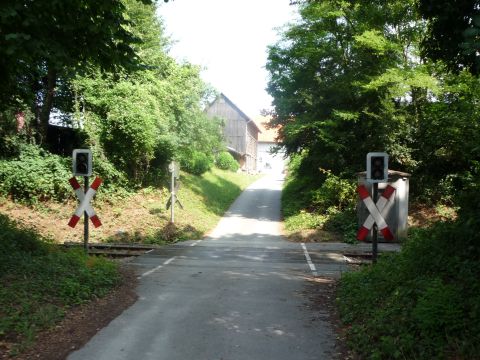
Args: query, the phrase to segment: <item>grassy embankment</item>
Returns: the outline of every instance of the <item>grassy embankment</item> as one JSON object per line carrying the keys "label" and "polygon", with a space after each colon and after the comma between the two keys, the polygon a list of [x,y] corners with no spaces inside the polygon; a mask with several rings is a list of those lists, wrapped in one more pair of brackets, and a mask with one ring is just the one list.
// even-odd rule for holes
{"label": "grassy embankment", "polygon": [[[65,203],[51,202],[45,203],[39,202],[33,207],[12,202],[3,197],[0,208],[0,352],[18,353],[32,344],[38,332],[51,327],[60,321],[69,308],[106,294],[121,281],[117,264],[102,258],[85,256],[81,251],[66,251],[55,244],[67,239],[81,240],[81,229],[72,230],[66,225],[76,204],[72,201]],[[213,227],[232,202],[255,177],[215,169],[201,176],[182,174],[183,188],[178,192],[185,209],[177,209],[175,227],[168,225],[169,213],[165,208],[169,190],[148,188],[131,194],[124,199],[96,201],[94,205],[104,225],[98,230],[92,230],[92,241],[133,241],[162,244],[189,238],[199,238]]]}
{"label": "grassy embankment", "polygon": [[341,279],[337,296],[337,301],[351,348],[364,359],[478,359],[480,352],[480,285],[478,281],[480,275],[478,222],[476,228],[465,222],[459,220],[449,222],[439,222],[426,229],[417,230],[410,234],[400,253],[383,255],[376,265],[364,267],[360,271],[345,274]]}
{"label": "grassy embankment", "polygon": [[32,344],[38,331],[54,326],[63,316],[66,310],[70,307],[104,295],[119,282],[120,278],[116,264],[101,258],[87,257],[80,251],[63,251],[48,240],[40,236],[33,230],[23,229],[3,215],[0,216],[0,354],[3,352],[13,354],[20,352]]}
{"label": "grassy embankment", "polygon": [[290,165],[290,173],[286,180],[282,195],[282,210],[284,218],[286,235],[291,241],[304,242],[316,242],[343,241],[351,243],[355,242],[356,222],[355,201],[356,203],[355,184],[351,181],[342,179],[327,171],[318,173],[325,179],[322,185],[318,186],[310,178],[296,175],[295,160]]}
{"label": "grassy embankment", "polygon": [[[185,209],[175,206],[175,226],[169,225],[170,212],[165,206],[170,195],[167,182],[160,188],[147,187],[120,197],[102,196],[102,185],[99,189],[98,198],[93,201],[93,206],[104,225],[96,229],[91,227],[90,242],[133,242],[161,244],[180,240],[200,238],[215,225],[233,201],[256,177],[214,168],[200,177],[181,172],[181,185],[178,196]],[[36,230],[42,235],[60,243],[67,241],[83,241],[83,226],[79,223],[75,229],[71,229],[67,224],[77,204],[75,200],[70,199],[65,202],[37,202],[32,206],[4,199],[0,206],[0,212]]]}

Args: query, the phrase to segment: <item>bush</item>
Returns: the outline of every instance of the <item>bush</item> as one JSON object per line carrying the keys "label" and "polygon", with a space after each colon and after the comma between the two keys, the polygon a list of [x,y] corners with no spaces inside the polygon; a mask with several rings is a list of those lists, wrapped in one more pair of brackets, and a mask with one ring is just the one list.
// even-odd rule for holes
{"label": "bush", "polygon": [[307,229],[321,229],[334,232],[342,235],[345,242],[356,243],[357,220],[355,208],[357,199],[355,182],[335,175],[330,171],[321,169],[318,177],[314,179],[308,176],[299,175],[299,170],[302,164],[302,157],[297,155],[293,157],[289,165],[289,175],[282,193],[282,208],[285,219],[285,226],[288,231],[295,231]]}
{"label": "bush", "polygon": [[229,170],[235,172],[239,169],[239,165],[238,163],[230,153],[226,152],[221,152],[218,156],[216,162],[216,166],[221,169],[224,170]]}
{"label": "bush", "polygon": [[356,243],[358,239],[356,239],[358,227],[357,213],[354,208],[350,208],[343,210],[339,210],[334,207],[330,207],[326,212],[326,220],[323,225],[323,229],[328,231],[332,231],[343,235],[343,241],[347,243]]}
{"label": "bush", "polygon": [[9,195],[14,199],[24,200],[31,203],[41,200],[53,199],[58,200],[64,200],[74,195],[67,180],[71,177],[70,160],[50,153],[34,145],[26,144],[21,144],[20,153],[16,158],[0,160],[0,193],[5,196]]}
{"label": "bush", "polygon": [[[32,204],[39,201],[50,200],[62,201],[74,197],[74,193],[68,181],[72,176],[70,157],[63,157],[51,153],[35,145],[25,143],[17,139],[16,146],[18,154],[14,157],[0,160],[0,195],[9,196],[13,199]],[[125,173],[120,171],[102,155],[97,153],[94,148],[94,173],[103,179],[102,190],[96,195],[100,198],[107,199],[127,196],[129,187]]]}
{"label": "bush", "polygon": [[205,154],[197,151],[193,151],[190,157],[186,157],[182,159],[182,166],[185,171],[194,175],[201,175],[210,170],[212,164],[212,160]]}
{"label": "bush", "polygon": [[480,351],[480,285],[478,281],[480,274],[480,265],[478,261],[480,252],[478,231],[461,221],[456,223],[439,223],[429,229],[416,231],[399,254],[382,255],[376,265],[365,268],[359,272],[346,274],[342,277],[338,294],[338,302],[342,318],[347,325],[347,335],[354,350],[364,358],[373,359],[476,359]]}
{"label": "bush", "polygon": [[311,201],[313,206],[317,211],[324,212],[333,207],[339,210],[352,209],[355,207],[357,199],[356,190],[356,186],[354,182],[334,175],[331,171],[321,169],[320,171],[326,176],[326,178],[322,185],[317,190],[313,191]]}

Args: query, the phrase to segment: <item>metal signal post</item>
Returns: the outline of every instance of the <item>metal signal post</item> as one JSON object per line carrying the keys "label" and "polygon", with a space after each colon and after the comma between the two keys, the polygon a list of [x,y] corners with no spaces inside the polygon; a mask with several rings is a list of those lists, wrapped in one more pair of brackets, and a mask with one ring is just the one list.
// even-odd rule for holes
{"label": "metal signal post", "polygon": [[175,174],[173,170],[171,173],[171,220],[170,220],[173,225],[174,221],[174,206],[176,201],[175,200],[175,185],[174,187],[175,181]]}
{"label": "metal signal post", "polygon": [[166,205],[167,210],[170,206],[171,214],[171,218],[170,222],[174,224],[175,217],[175,213],[174,209],[176,202],[183,210],[183,206],[180,201],[177,195],[178,190],[180,186],[180,182],[178,181],[180,174],[180,167],[178,163],[173,160],[169,165],[168,169],[171,173],[171,181],[170,192],[171,194],[169,199]]}
{"label": "metal signal post", "polygon": [[[68,224],[70,227],[74,228],[83,214],[84,216],[84,249],[86,254],[88,254],[89,228],[89,218],[95,227],[101,226],[101,222],[92,207],[90,203],[97,191],[102,181],[100,178],[96,177],[92,184],[89,186],[89,178],[92,174],[92,152],[88,149],[74,149],[72,156],[72,169],[73,177],[69,181],[76,194],[79,201],[79,205],[70,220]],[[80,183],[76,180],[75,176],[82,176],[84,179],[84,189],[82,189]]]}
{"label": "metal signal post", "polygon": [[[85,212],[84,210],[84,248],[85,254],[89,255],[88,254],[88,250],[89,232],[89,217],[86,210]],[[84,192],[86,193],[89,187],[89,180],[88,176],[84,176]]]}
{"label": "metal signal post", "polygon": [[[376,204],[378,200],[378,183],[382,182],[383,183],[388,182],[388,161],[389,157],[387,153],[381,152],[371,152],[367,154],[367,166],[366,181],[372,184],[373,192],[372,196],[373,204]],[[378,230],[379,224],[375,221],[372,228],[372,262],[375,263],[377,262],[378,252]]]}
{"label": "metal signal post", "polygon": [[[375,222],[373,226],[372,241],[372,262],[375,263],[377,262],[378,252],[378,226]],[[378,198],[378,183],[373,183],[373,202],[377,204]]]}

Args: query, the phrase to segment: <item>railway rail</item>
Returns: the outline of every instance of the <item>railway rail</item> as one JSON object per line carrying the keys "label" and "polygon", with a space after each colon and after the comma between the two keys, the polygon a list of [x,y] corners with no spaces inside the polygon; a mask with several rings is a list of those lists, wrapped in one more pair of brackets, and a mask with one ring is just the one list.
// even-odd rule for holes
{"label": "railway rail", "polygon": [[[91,255],[102,255],[112,257],[126,257],[139,256],[161,247],[156,245],[136,244],[119,244],[97,243],[89,243],[88,246],[88,253]],[[78,248],[83,247],[83,243],[75,242],[64,242],[63,246],[67,248]]]}

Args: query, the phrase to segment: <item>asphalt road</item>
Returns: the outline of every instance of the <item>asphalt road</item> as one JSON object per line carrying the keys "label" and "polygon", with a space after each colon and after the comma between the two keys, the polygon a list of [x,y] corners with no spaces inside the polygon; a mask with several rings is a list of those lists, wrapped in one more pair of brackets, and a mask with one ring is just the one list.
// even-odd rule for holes
{"label": "asphalt road", "polygon": [[280,201],[282,178],[269,176],[257,181],[239,197],[209,237],[203,240],[185,242],[163,248],[136,259],[133,263],[137,268],[140,284],[138,288],[139,300],[94,337],[81,349],[71,354],[68,359],[73,360],[167,359],[172,360],[264,360],[332,359],[334,353],[335,335],[323,311],[311,309],[309,297],[305,293],[308,280],[317,275],[338,277],[347,266],[343,257],[329,245],[318,245],[291,243],[283,239],[280,233]]}

